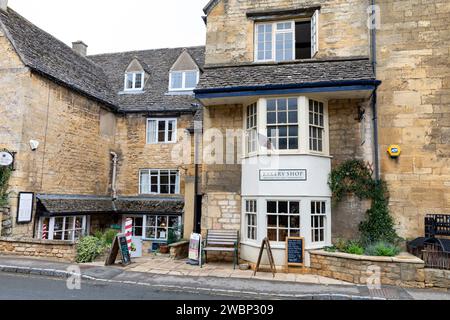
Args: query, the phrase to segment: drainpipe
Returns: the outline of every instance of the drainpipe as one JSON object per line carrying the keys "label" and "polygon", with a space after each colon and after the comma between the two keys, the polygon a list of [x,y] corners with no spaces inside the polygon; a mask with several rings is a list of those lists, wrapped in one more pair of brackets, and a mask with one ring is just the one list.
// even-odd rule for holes
{"label": "drainpipe", "polygon": [[118,155],[114,152],[110,152],[113,158],[112,159],[113,166],[112,179],[112,195],[113,201],[117,199],[116,180],[117,167],[118,159]]}
{"label": "drainpipe", "polygon": [[[377,99],[377,87],[373,90],[372,97],[372,108],[373,118],[374,152],[375,177],[377,181],[380,180],[379,152],[378,122]],[[372,66],[374,74],[376,80],[377,74],[377,53],[376,30],[376,23],[372,25],[371,32],[371,49]],[[375,8],[376,2],[375,0],[371,0],[372,12],[372,16],[374,20],[376,19],[376,13]],[[376,22],[378,21],[371,21]]]}

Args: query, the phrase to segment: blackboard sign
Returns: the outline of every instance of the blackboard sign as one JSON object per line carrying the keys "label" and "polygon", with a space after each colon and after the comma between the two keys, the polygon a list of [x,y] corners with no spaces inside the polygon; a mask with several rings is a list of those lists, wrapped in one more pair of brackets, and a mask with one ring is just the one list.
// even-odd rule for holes
{"label": "blackboard sign", "polygon": [[129,265],[131,262],[131,258],[127,243],[126,236],[122,234],[118,234],[120,235],[117,235],[114,241],[110,252],[105,263],[106,266],[114,264],[118,254],[120,253],[121,255],[122,265]]}
{"label": "blackboard sign", "polygon": [[304,264],[304,238],[300,237],[288,237],[286,240],[286,256],[287,266],[303,266]]}
{"label": "blackboard sign", "polygon": [[129,250],[128,249],[128,245],[127,241],[126,236],[119,236],[116,238],[118,238],[120,246],[120,250],[122,258],[122,263],[125,265],[127,265],[131,263],[131,259]]}

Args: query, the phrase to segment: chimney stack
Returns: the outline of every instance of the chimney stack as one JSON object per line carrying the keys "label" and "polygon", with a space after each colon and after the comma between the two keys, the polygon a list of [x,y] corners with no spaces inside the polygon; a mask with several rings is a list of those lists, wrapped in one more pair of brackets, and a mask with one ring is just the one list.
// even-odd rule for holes
{"label": "chimney stack", "polygon": [[2,10],[6,12],[7,10],[8,4],[8,0],[0,0],[0,10]]}
{"label": "chimney stack", "polygon": [[[80,41],[77,41],[72,43],[72,49],[79,54],[84,57],[86,57],[87,53],[87,49],[88,47],[84,42]],[[0,0],[1,1],[3,0]]]}

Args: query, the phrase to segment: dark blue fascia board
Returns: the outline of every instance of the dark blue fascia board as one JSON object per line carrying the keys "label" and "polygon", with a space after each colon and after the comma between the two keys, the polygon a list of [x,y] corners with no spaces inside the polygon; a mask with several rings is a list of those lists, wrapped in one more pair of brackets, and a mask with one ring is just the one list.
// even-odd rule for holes
{"label": "dark blue fascia board", "polygon": [[273,85],[238,87],[206,89],[200,89],[194,90],[196,99],[220,98],[225,97],[253,96],[258,95],[288,94],[303,93],[337,92],[338,91],[364,91],[376,89],[382,82],[378,80],[356,80],[352,81],[332,81],[298,84]]}

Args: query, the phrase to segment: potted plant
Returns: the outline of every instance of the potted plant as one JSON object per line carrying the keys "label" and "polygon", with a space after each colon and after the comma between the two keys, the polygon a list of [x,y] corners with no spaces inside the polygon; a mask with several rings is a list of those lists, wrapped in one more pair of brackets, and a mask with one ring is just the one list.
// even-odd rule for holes
{"label": "potted plant", "polygon": [[159,247],[159,252],[162,254],[168,254],[169,252],[169,245],[165,243],[163,245],[162,243]]}

